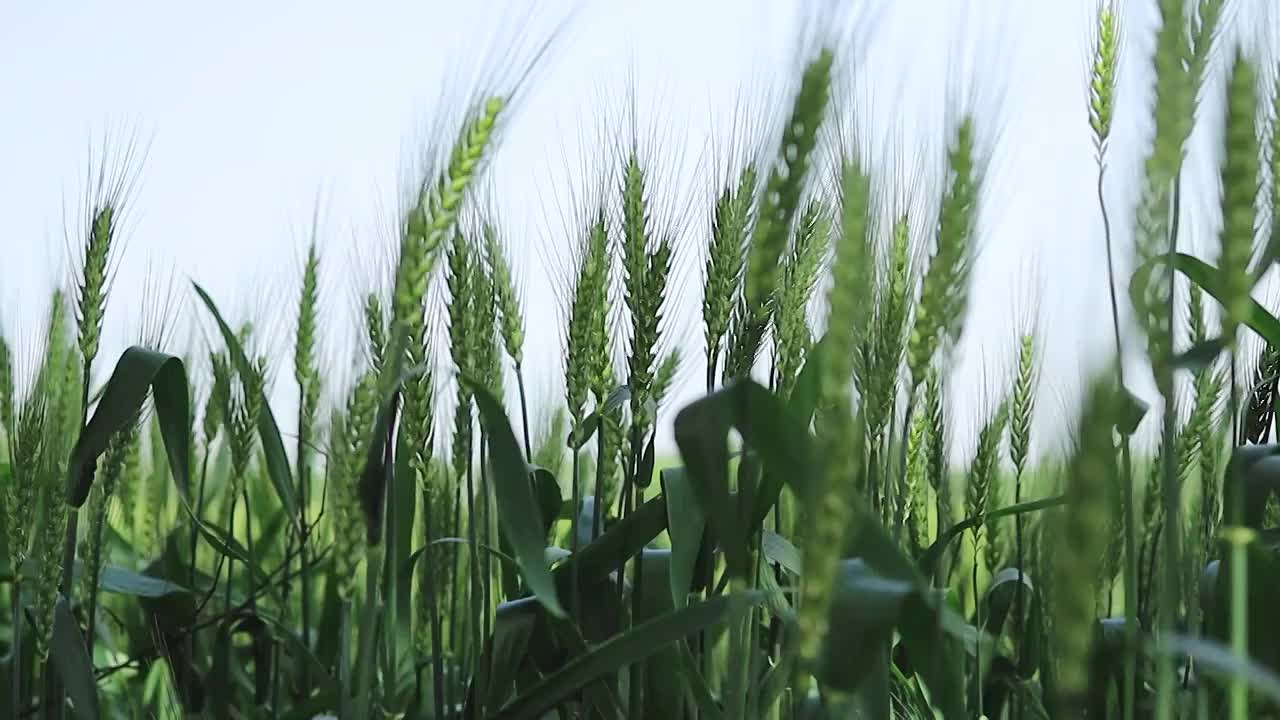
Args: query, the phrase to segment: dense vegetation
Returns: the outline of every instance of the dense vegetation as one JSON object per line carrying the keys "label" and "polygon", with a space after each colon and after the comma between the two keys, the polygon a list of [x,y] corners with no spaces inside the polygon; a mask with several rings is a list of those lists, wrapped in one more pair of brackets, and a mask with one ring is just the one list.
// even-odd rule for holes
{"label": "dense vegetation", "polygon": [[[871,162],[857,123],[842,122],[846,43],[812,35],[777,132],[744,133],[703,182],[716,198],[708,217],[684,218],[664,201],[660,160],[635,132],[611,147],[611,171],[574,207],[560,304],[564,395],[551,407],[531,406],[523,368],[527,317],[503,224],[479,193],[489,158],[540,57],[468,98],[461,124],[436,138],[401,215],[388,273],[361,290],[359,342],[351,347],[326,315],[321,249],[312,243],[301,267],[290,363],[266,350],[284,344],[248,322],[233,325],[198,284],[189,297],[209,344],[184,353],[171,347],[164,311],[139,324],[137,344],[115,359],[98,354],[111,277],[120,260],[137,156],[102,158],[75,241],[74,282],[54,293],[40,338],[0,337],[4,577],[11,603],[0,693],[8,717],[414,718],[1275,717],[1280,709],[1280,636],[1273,602],[1280,585],[1279,447],[1270,443],[1280,369],[1280,321],[1250,295],[1280,253],[1280,92],[1258,79],[1279,76],[1228,41],[1223,0],[1162,0],[1154,48],[1154,130],[1132,216],[1108,208],[1101,177],[1109,155],[1121,30],[1109,5],[1098,12],[1086,117],[1095,139],[1105,237],[1090,238],[1133,275],[1110,278],[1116,351],[1090,375],[1062,458],[1031,453],[1044,329],[1032,320],[1001,350],[1013,372],[988,388],[989,407],[951,403],[948,370],[964,330],[988,155],[983,114],[960,92],[947,104],[945,171],[929,183]],[[1179,181],[1211,57],[1227,72],[1217,266],[1179,252],[1183,194],[1217,191]],[[1159,397],[1145,402],[1129,391],[1119,354],[1126,301],[1136,317]],[[679,307],[672,267],[685,252],[698,253],[703,293],[699,307]],[[705,370],[705,395],[679,409],[666,402],[688,369]],[[951,428],[972,421],[979,429],[968,467],[952,467]],[[282,435],[271,389],[287,382],[296,398],[296,434]],[[701,314],[702,348],[673,335],[670,319]],[[657,429],[672,422],[678,458],[659,458]],[[1161,437],[1153,457],[1133,440],[1144,425]],[[1132,226],[1133,248],[1112,245],[1112,226]],[[696,248],[676,243],[679,224],[698,227]],[[937,193],[926,218],[908,216],[928,192]]]}

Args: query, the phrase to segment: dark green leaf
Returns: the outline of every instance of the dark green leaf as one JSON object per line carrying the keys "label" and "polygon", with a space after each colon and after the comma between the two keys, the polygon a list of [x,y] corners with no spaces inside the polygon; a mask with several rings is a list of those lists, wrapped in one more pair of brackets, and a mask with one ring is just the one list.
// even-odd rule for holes
{"label": "dark green leaf", "polygon": [[65,597],[60,594],[55,604],[53,630],[49,654],[72,706],[74,715],[82,720],[96,720],[99,716],[99,704],[95,674],[82,633]]}
{"label": "dark green leaf", "polygon": [[613,524],[606,532],[555,568],[553,574],[557,587],[562,595],[571,592],[570,580],[574,577],[575,567],[580,588],[587,587],[605,577],[618,568],[621,563],[638,553],[666,528],[667,499],[661,495],[646,502],[625,518]]}
{"label": "dark green leaf", "polygon": [[564,612],[556,595],[556,587],[545,561],[546,535],[539,514],[529,510],[538,507],[529,481],[528,466],[502,406],[482,384],[464,379],[472,388],[481,419],[488,436],[490,463],[501,528],[513,548],[525,582],[548,611],[557,617],[564,617]]}
{"label": "dark green leaf", "polygon": [[1185,351],[1176,355],[1174,361],[1174,367],[1193,371],[1197,371],[1207,367],[1219,356],[1226,346],[1226,340],[1220,337],[1210,339],[1194,344]]}
{"label": "dark green leaf", "polygon": [[[1175,268],[1210,295],[1221,302],[1224,291],[1224,281],[1220,270],[1191,255],[1184,253],[1177,253],[1175,260]],[[1280,321],[1256,301],[1251,298],[1249,307],[1244,319],[1245,324],[1273,346],[1280,347]]]}
{"label": "dark green leaf", "polygon": [[559,514],[562,502],[561,490],[558,482],[553,473],[542,467],[532,466],[530,470],[533,486],[541,513],[545,537],[550,531]]}
{"label": "dark green leaf", "polygon": [[154,403],[173,476],[180,492],[185,494],[189,486],[190,410],[185,369],[180,359],[140,347],[130,347],[120,357],[99,402],[72,450],[67,473],[67,503],[79,508],[88,497],[97,461],[105,450],[112,436],[132,424],[138,415],[150,389],[154,393]]}
{"label": "dark green leaf", "polygon": [[596,646],[571,660],[562,668],[523,693],[494,716],[500,720],[535,720],[577,691],[598,678],[645,659],[689,635],[737,616],[759,602],[760,598],[752,594],[720,596],[667,614],[639,625]]}
{"label": "dark green leaf", "polygon": [[672,555],[670,566],[670,587],[674,604],[678,608],[685,606],[692,588],[696,564],[705,526],[705,518],[682,466],[663,470],[660,475],[663,494],[667,500],[667,528],[671,539]]}
{"label": "dark green leaf", "polygon": [[1126,388],[1122,388],[1119,401],[1117,405],[1117,413],[1116,428],[1123,435],[1130,436],[1136,431],[1149,409],[1149,405],[1131,392]]}

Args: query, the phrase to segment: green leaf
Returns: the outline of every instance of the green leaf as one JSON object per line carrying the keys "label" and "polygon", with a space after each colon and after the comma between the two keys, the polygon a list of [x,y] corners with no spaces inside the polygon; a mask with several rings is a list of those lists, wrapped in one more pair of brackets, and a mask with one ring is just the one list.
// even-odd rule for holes
{"label": "green leaf", "polygon": [[[731,574],[742,578],[748,572],[748,539],[751,529],[759,527],[776,501],[784,482],[790,483],[795,491],[803,498],[813,467],[808,434],[777,397],[754,381],[740,380],[685,407],[675,418],[675,438],[692,485],[724,552],[726,564]],[[763,480],[745,512],[730,494],[728,432],[735,428],[742,437],[744,445],[756,451],[764,465]]]}
{"label": "green leaf", "polygon": [[661,495],[646,502],[625,518],[613,524],[607,531],[556,567],[552,573],[560,593],[565,594],[571,591],[570,582],[576,566],[579,588],[586,588],[615,571],[621,563],[637,554],[666,528],[667,499]]}
{"label": "green leaf", "polygon": [[127,349],[119,359],[100,400],[73,448],[69,462],[67,478],[67,503],[75,507],[81,507],[89,495],[98,458],[105,452],[111,437],[135,422],[150,389],[154,395],[154,403],[173,475],[180,492],[185,494],[189,485],[189,460],[190,444],[186,441],[190,426],[189,399],[185,369],[180,359],[136,346]]}
{"label": "green leaf", "polygon": [[667,499],[667,527],[671,540],[672,554],[669,577],[672,599],[676,608],[685,607],[693,585],[695,570],[705,528],[705,518],[683,467],[674,467],[661,471],[660,478],[663,494]]}
{"label": "green leaf", "polygon": [[83,720],[96,720],[100,713],[94,669],[78,624],[64,596],[59,595],[55,605],[53,630],[50,648],[50,658],[56,668],[67,696],[72,705],[74,716]]}
{"label": "green leaf", "polygon": [[399,383],[381,405],[373,428],[364,467],[359,482],[359,494],[361,507],[366,521],[367,541],[372,547],[381,544],[386,527],[385,516],[387,487],[393,480],[396,419],[398,414]]}
{"label": "green leaf", "polygon": [[103,568],[99,586],[104,591],[140,597],[156,598],[172,594],[190,593],[188,589],[167,580],[153,577],[109,564]]}
{"label": "green leaf", "polygon": [[792,574],[798,576],[802,575],[802,556],[799,550],[787,539],[769,530],[764,530],[761,541],[763,555],[771,562],[776,563]]}
{"label": "green leaf", "polygon": [[552,472],[542,467],[532,466],[530,470],[534,489],[541,514],[544,531],[544,538],[549,534],[552,527],[559,514],[563,499],[558,481]]}
{"label": "green leaf", "polygon": [[527,649],[539,616],[539,606],[534,598],[524,598],[503,603],[498,606],[495,613],[493,634],[486,647],[487,658],[482,658],[481,665],[489,667],[490,672],[487,683],[484,707],[491,710],[500,707],[511,695],[520,665],[527,660]]}
{"label": "green leaf", "polygon": [[[273,413],[268,403],[263,402],[258,420],[259,437],[269,479],[284,509],[295,522],[301,523],[294,491],[294,484],[287,454]],[[216,322],[238,373],[248,377],[256,372],[235,333],[225,321],[213,300],[201,286],[193,282],[195,291]]]}
{"label": "green leaf", "polygon": [[494,715],[497,720],[535,720],[577,691],[597,679],[631,664],[644,660],[689,635],[716,624],[727,622],[761,601],[756,594],[736,594],[722,596],[675,611],[641,624],[596,646],[569,661],[561,669],[530,688]]}
{"label": "green leaf", "polygon": [[463,378],[473,391],[483,425],[488,435],[490,464],[500,526],[512,546],[526,584],[547,610],[557,617],[564,617],[565,613],[558,600],[552,575],[545,562],[546,534],[539,513],[529,511],[538,506],[529,482],[528,466],[502,406],[482,384]]}
{"label": "green leaf", "polygon": [[[1174,261],[1176,269],[1214,298],[1221,302],[1224,291],[1224,282],[1221,271],[1217,268],[1187,253],[1177,253]],[[1244,319],[1245,324],[1273,346],[1280,347],[1280,320],[1251,297],[1249,307]],[[1163,261],[1162,257],[1156,261]]]}

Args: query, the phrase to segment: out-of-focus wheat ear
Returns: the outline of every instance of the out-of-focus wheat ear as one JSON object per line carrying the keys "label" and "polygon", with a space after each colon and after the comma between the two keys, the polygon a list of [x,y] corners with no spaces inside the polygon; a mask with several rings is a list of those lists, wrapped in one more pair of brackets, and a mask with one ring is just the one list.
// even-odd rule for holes
{"label": "out-of-focus wheat ear", "polygon": [[975,246],[972,239],[980,178],[975,165],[974,130],[972,116],[966,116],[959,125],[948,151],[949,185],[942,199],[936,235],[936,245],[922,280],[920,300],[917,304],[915,320],[908,343],[908,367],[912,390],[922,383],[940,343],[944,341],[953,343],[960,337],[967,308],[968,282]]}
{"label": "out-of-focus wheat ear", "polygon": [[1116,74],[1119,50],[1119,33],[1115,10],[1109,3],[1103,3],[1099,5],[1096,21],[1097,33],[1093,42],[1093,54],[1090,76],[1089,120],[1096,149],[1100,158],[1111,130],[1114,112],[1116,89]]}
{"label": "out-of-focus wheat ear", "polygon": [[1195,6],[1189,17],[1191,25],[1190,43],[1187,48],[1190,54],[1185,64],[1189,69],[1197,95],[1203,90],[1210,56],[1221,28],[1222,12],[1226,4],[1226,0],[1194,0]]}
{"label": "out-of-focus wheat ear", "polygon": [[17,431],[16,421],[15,400],[16,387],[11,349],[2,331],[0,334],[0,422],[7,439],[10,459],[14,451],[14,436]]}
{"label": "out-of-focus wheat ear", "polygon": [[832,588],[852,507],[854,487],[848,480],[860,474],[864,463],[862,419],[851,416],[847,407],[851,397],[854,356],[866,324],[855,320],[870,300],[871,290],[866,267],[871,256],[868,233],[869,181],[858,165],[849,159],[843,168],[841,233],[836,242],[832,268],[833,281],[827,295],[830,316],[841,321],[830,323],[826,338],[829,353],[821,368],[822,377],[820,403],[824,410],[819,428],[819,443],[825,463],[819,482],[805,502],[809,524],[803,549],[806,570],[798,612],[800,633],[799,655],[806,664],[816,663],[827,633],[827,614],[832,594]]}
{"label": "out-of-focus wheat ear", "polygon": [[45,454],[46,434],[48,430],[48,410],[44,396],[33,389],[22,402],[16,426],[11,435],[11,452],[10,459],[12,480],[8,487],[5,505],[10,567],[18,567],[27,559],[34,533],[34,529],[30,519],[35,516],[39,487],[40,464]]}
{"label": "out-of-focus wheat ear", "polygon": [[780,260],[786,247],[788,234],[803,191],[819,128],[825,116],[830,95],[833,55],[830,49],[822,49],[806,68],[784,132],[780,149],[761,200],[759,216],[752,234],[746,262],[745,295],[749,312],[742,350],[731,359],[730,377],[746,377],[754,364],[769,320],[769,300],[776,291]]}
{"label": "out-of-focus wheat ear", "polygon": [[1155,72],[1155,136],[1146,162],[1143,188],[1136,208],[1135,231],[1135,267],[1139,268],[1130,283],[1130,298],[1137,318],[1146,335],[1148,355],[1155,371],[1157,388],[1167,400],[1173,391],[1171,358],[1173,336],[1171,307],[1173,267],[1156,267],[1156,260],[1168,251],[1175,180],[1180,172],[1184,146],[1192,126],[1195,103],[1194,81],[1184,64],[1190,53],[1183,0],[1161,0],[1159,5],[1162,22],[1157,33],[1153,63]]}
{"label": "out-of-focus wheat ear", "polygon": [[[1187,429],[1194,434],[1201,493],[1200,515],[1202,519],[1200,530],[1201,547],[1205,549],[1205,561],[1211,559],[1215,547],[1218,522],[1221,515],[1221,494],[1218,467],[1219,448],[1218,419],[1225,374],[1222,368],[1210,365],[1197,370],[1193,377],[1194,405]],[[1191,340],[1194,344],[1209,340],[1202,289],[1193,283],[1189,292]],[[1272,377],[1280,368],[1280,356],[1269,345],[1268,362],[1260,362],[1260,366],[1267,365]],[[1268,387],[1274,396],[1276,384],[1273,380]]]}
{"label": "out-of-focus wheat ear", "polygon": [[880,445],[897,394],[902,357],[905,349],[903,336],[909,312],[908,293],[910,278],[910,250],[907,217],[898,218],[894,225],[888,259],[888,272],[881,274],[882,284],[877,290],[877,301],[874,313],[873,327],[865,345],[869,348],[869,359],[864,378],[868,419],[868,428],[874,447]]}
{"label": "out-of-focus wheat ear", "polygon": [[1115,419],[1113,404],[1116,394],[1111,378],[1092,381],[1075,429],[1075,447],[1070,461],[1066,493],[1072,499],[1070,510],[1057,516],[1056,533],[1044,539],[1054,543],[1053,564],[1055,599],[1053,610],[1054,649],[1057,654],[1057,696],[1053,701],[1064,712],[1083,710],[1087,699],[1089,658],[1094,636],[1095,584],[1113,513],[1109,490],[1114,485],[1117,471],[1114,443],[1112,436]]}
{"label": "out-of-focus wheat ear", "polygon": [[1221,171],[1222,193],[1222,221],[1219,268],[1222,274],[1223,336],[1234,343],[1237,329],[1249,311],[1252,280],[1249,265],[1252,254],[1256,223],[1256,199],[1260,185],[1259,141],[1257,131],[1257,97],[1255,73],[1252,65],[1237,51],[1228,81],[1225,126],[1225,141]]}

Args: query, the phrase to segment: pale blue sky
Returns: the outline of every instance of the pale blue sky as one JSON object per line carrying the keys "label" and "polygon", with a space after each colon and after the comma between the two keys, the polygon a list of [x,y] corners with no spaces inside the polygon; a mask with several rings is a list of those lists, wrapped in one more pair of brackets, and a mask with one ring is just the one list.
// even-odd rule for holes
{"label": "pale blue sky", "polygon": [[[517,34],[510,14],[521,2],[221,2],[211,5],[154,1],[37,3],[7,0],[0,5],[0,317],[8,335],[32,332],[49,287],[65,264],[64,218],[84,193],[84,168],[105,131],[133,128],[149,145],[109,310],[104,358],[112,358],[132,334],[146,273],[172,266],[185,302],[187,276],[204,284],[229,312],[289,331],[302,249],[319,197],[328,302],[336,326],[372,269],[411,149],[438,118],[441,87],[467,86],[456,70],[494,44],[539,37],[567,14],[570,3],[547,2]],[[938,163],[945,88],[961,79],[978,92],[980,134],[995,141],[981,222],[983,252],[974,276],[970,332],[952,376],[958,401],[979,401],[986,378],[1004,378],[1027,302],[1038,300],[1045,355],[1041,428],[1060,428],[1063,402],[1071,406],[1081,369],[1095,365],[1111,342],[1100,225],[1094,194],[1096,166],[1086,120],[1086,72],[1095,0],[904,0],[879,4],[872,33],[854,44],[863,61],[859,84],[877,158],[920,154],[929,168]],[[705,243],[707,171],[741,90],[786,84],[795,66],[792,30],[811,3],[759,0],[621,2],[583,0],[510,118],[489,176],[524,286],[529,328],[529,372],[538,398],[559,398],[557,308],[545,259],[565,244],[567,187],[585,181],[578,158],[600,153],[593,139],[602,126],[616,133],[628,76],[634,79],[639,126],[656,128],[675,188],[691,187],[687,242]],[[1107,191],[1121,246],[1145,135],[1151,12],[1145,2],[1120,2],[1125,43]],[[1239,0],[1224,43],[1234,43],[1239,28],[1268,65],[1275,62],[1277,14],[1262,0]],[[1199,207],[1216,203],[1216,152],[1203,132],[1193,144],[1188,171],[1209,189],[1188,201],[1190,235],[1202,238],[1213,221]],[[282,342],[276,388],[282,410],[291,406],[291,358]],[[696,245],[683,268],[690,303],[699,291]],[[677,326],[690,331],[690,356],[701,357],[701,329],[691,316]],[[957,452],[967,453],[970,417],[957,417]],[[1203,111],[1213,127],[1219,114],[1216,82]],[[703,373],[695,367],[680,395],[691,398]],[[781,113],[782,104],[753,101],[767,113]]]}

